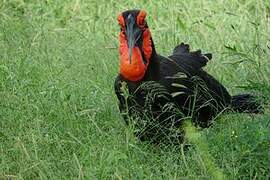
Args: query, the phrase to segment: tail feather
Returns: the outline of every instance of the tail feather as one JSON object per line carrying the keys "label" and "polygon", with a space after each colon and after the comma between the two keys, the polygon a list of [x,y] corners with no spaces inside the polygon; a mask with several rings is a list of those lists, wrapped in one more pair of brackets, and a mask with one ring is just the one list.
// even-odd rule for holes
{"label": "tail feather", "polygon": [[263,109],[260,103],[256,100],[255,96],[248,94],[242,94],[240,95],[232,96],[232,106],[233,110],[237,111],[238,112],[255,113],[262,113],[263,111]]}

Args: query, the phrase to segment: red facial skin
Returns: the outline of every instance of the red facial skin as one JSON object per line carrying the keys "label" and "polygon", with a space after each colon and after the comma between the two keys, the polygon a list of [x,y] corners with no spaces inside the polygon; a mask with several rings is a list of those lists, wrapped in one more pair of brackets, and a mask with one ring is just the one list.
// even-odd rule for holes
{"label": "red facial skin", "polygon": [[145,56],[146,64],[144,64],[141,50],[136,46],[132,49],[131,64],[129,58],[129,54],[128,43],[124,32],[124,28],[125,24],[123,16],[121,15],[120,14],[118,18],[119,24],[122,28],[122,29],[119,35],[119,43],[120,65],[120,74],[126,79],[130,81],[138,81],[142,80],[148,67],[152,52],[152,47],[151,34],[148,28],[145,28],[145,21],[144,19],[146,15],[145,11],[140,11],[140,12],[137,17],[137,24],[143,31],[142,39],[143,41],[143,45],[142,50]]}

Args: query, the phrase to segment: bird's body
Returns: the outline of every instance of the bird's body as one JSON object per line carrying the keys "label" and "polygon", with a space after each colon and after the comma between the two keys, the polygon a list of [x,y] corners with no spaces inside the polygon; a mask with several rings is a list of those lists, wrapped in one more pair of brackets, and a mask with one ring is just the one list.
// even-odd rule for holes
{"label": "bird's body", "polygon": [[[148,26],[145,21],[143,27],[139,26],[129,27],[128,21],[130,17],[141,20],[140,14],[147,14],[143,11],[134,10],[123,12],[120,16],[121,29],[120,38],[120,73],[115,81],[115,91],[119,101],[119,107],[124,116],[126,122],[130,122],[128,116],[131,116],[139,130],[136,134],[142,139],[153,139],[158,141],[174,129],[179,129],[185,117],[190,117],[198,125],[202,127],[207,127],[211,124],[211,120],[219,113],[231,107],[236,110],[238,108],[234,106],[239,98],[246,99],[241,103],[243,111],[252,111],[257,112],[259,106],[251,95],[244,95],[231,97],[226,88],[213,77],[202,69],[212,57],[212,54],[202,54],[200,50],[196,51],[190,51],[189,45],[182,43],[175,47],[171,56],[165,57],[157,54],[155,48]],[[142,30],[141,34],[132,36],[129,29],[133,28],[132,32]],[[123,92],[124,84],[126,84],[129,96],[125,96]],[[129,48],[133,49],[133,53],[128,52]],[[130,41],[135,41],[132,45]]]}

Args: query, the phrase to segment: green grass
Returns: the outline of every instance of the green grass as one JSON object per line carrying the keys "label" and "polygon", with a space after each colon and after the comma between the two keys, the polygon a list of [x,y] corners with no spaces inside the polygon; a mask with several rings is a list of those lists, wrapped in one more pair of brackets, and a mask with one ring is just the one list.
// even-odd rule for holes
{"label": "green grass", "polygon": [[214,57],[206,69],[224,84],[233,95],[243,92],[255,92],[264,96],[269,103],[270,97],[270,1],[263,0],[215,1],[205,0],[198,1],[184,0],[144,1],[46,0],[42,1],[28,0],[1,0],[0,5],[0,178],[31,179],[214,179],[218,178],[231,179],[270,179],[270,115],[269,106],[265,104],[265,115],[222,114],[211,128],[200,131],[190,130],[196,135],[192,138],[193,146],[189,151],[185,152],[178,147],[172,146],[161,147],[138,141],[133,135],[131,129],[125,125],[118,110],[113,88],[114,79],[118,72],[118,27],[116,18],[118,13],[126,9],[135,8],[144,8],[148,13],[148,21],[158,52],[165,55],[170,54],[174,46],[183,41],[190,44],[193,49],[201,48],[205,52],[212,52]]}

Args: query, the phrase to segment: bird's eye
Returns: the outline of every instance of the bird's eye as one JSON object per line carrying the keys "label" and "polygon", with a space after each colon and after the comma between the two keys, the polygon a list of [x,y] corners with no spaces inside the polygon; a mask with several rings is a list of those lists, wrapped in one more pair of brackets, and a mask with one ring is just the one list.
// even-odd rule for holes
{"label": "bird's eye", "polygon": [[122,30],[123,28],[124,30],[125,24],[125,22],[123,17],[121,13],[118,17],[118,22]]}
{"label": "bird's eye", "polygon": [[145,21],[146,13],[144,10],[141,10],[138,15],[137,18],[137,25],[142,28],[144,28],[144,27],[146,23]]}
{"label": "bird's eye", "polygon": [[137,23],[139,27],[143,28],[145,24],[145,20],[142,18],[138,18],[138,19]]}

